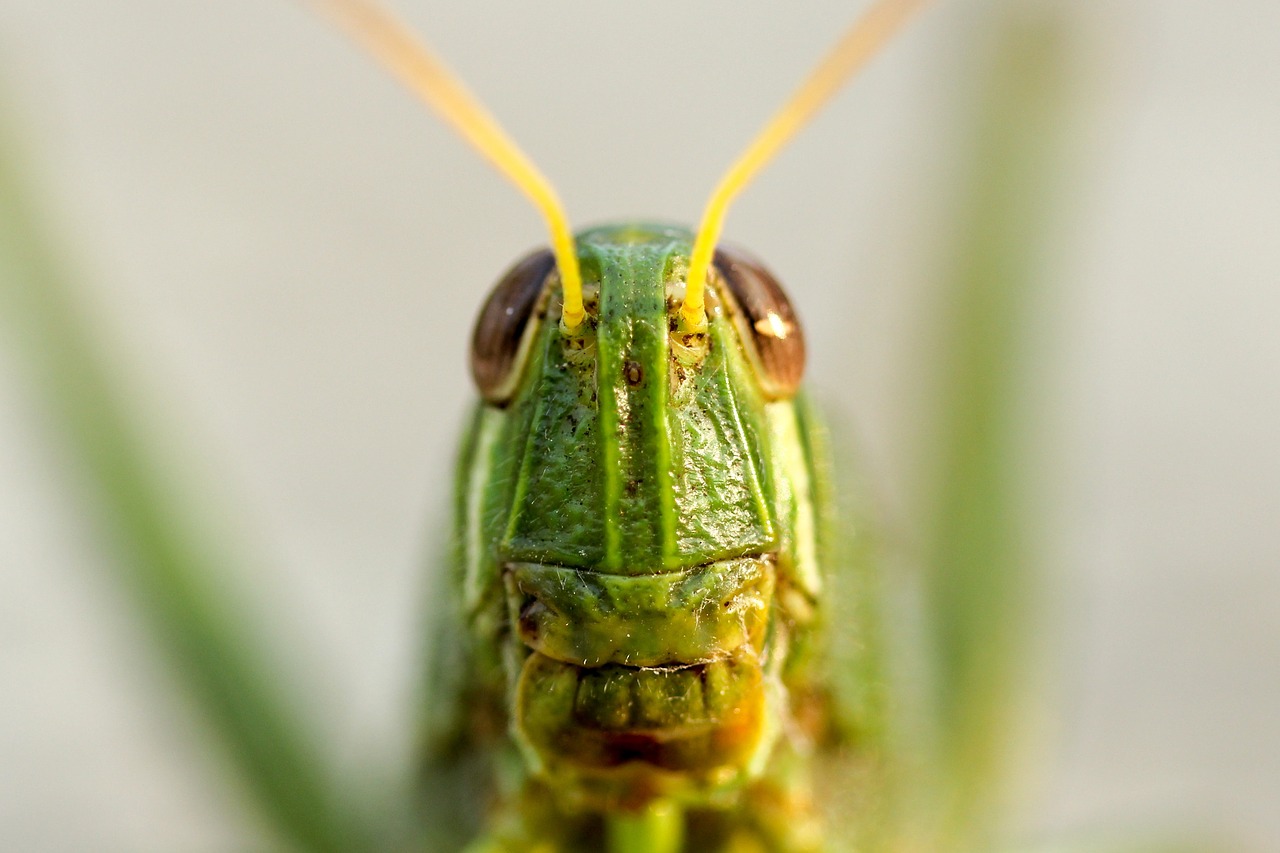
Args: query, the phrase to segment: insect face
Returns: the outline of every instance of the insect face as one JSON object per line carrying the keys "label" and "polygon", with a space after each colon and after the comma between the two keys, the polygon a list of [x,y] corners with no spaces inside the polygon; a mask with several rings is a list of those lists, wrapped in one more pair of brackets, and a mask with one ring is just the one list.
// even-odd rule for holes
{"label": "insect face", "polygon": [[739,252],[720,252],[712,275],[705,332],[682,330],[679,313],[693,234],[681,227],[624,224],[588,230],[576,238],[585,286],[586,321],[571,331],[559,322],[558,283],[550,253],[537,253],[518,262],[499,282],[476,323],[472,359],[477,383],[502,424],[487,480],[511,484],[482,517],[494,554],[516,655],[513,728],[530,764],[553,776],[575,796],[604,804],[713,789],[750,774],[772,745],[781,709],[769,707],[769,667],[784,654],[772,643],[780,553],[776,472],[770,469],[769,399],[788,407],[803,366],[803,339],[793,311],[776,281],[757,261]]}

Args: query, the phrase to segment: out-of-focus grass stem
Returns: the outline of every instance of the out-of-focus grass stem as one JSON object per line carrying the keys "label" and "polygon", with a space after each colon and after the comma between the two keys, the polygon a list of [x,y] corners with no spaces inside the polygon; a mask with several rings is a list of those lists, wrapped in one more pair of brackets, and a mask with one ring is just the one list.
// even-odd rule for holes
{"label": "out-of-focus grass stem", "polygon": [[76,474],[89,486],[103,539],[115,549],[115,561],[156,641],[210,725],[262,814],[293,849],[347,853],[377,847],[376,834],[347,795],[340,793],[318,738],[306,724],[299,701],[265,665],[258,636],[227,589],[222,557],[210,548],[194,501],[174,481],[149,443],[122,383],[46,230],[21,169],[22,160],[7,127],[0,126],[0,321],[3,339],[29,368],[31,383],[58,428],[55,437]]}
{"label": "out-of-focus grass stem", "polygon": [[932,778],[925,783],[937,822],[933,844],[938,850],[985,847],[987,819],[1002,794],[999,783],[1017,734],[1013,720],[1027,635],[1035,567],[1024,514],[1022,390],[1030,345],[1026,335],[1029,306],[1037,296],[1037,263],[1047,237],[1059,175],[1068,60],[1063,18],[1036,7],[1004,2],[994,20],[995,48],[973,117],[973,129],[962,170],[954,232],[940,287],[941,328],[931,483],[933,499],[925,529],[923,578],[925,655],[932,671],[925,703],[932,723],[925,747]]}

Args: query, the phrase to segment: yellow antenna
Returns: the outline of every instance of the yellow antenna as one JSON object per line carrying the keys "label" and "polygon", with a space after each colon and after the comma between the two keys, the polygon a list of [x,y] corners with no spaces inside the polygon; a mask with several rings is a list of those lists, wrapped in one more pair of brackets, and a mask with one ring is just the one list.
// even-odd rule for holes
{"label": "yellow antenna", "polygon": [[846,33],[757,136],[719,182],[705,208],[695,240],[687,279],[686,294],[681,309],[683,322],[690,331],[704,331],[707,322],[704,303],[705,284],[715,246],[721,233],[728,207],[736,196],[764,165],[807,123],[835,92],[885,44],[913,12],[928,0],[878,0]]}
{"label": "yellow antenna", "polygon": [[466,87],[431,51],[388,11],[372,0],[308,0],[313,6],[334,19],[345,28],[414,92],[432,107],[532,201],[546,220],[564,291],[562,322],[567,329],[575,329],[584,319],[581,277],[571,229],[557,194],[549,182]]}

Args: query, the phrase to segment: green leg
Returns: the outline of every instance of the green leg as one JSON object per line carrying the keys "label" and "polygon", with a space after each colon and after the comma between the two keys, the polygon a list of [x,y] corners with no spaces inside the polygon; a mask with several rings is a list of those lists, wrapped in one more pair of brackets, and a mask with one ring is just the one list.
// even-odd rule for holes
{"label": "green leg", "polygon": [[634,815],[612,816],[607,819],[608,853],[679,853],[683,839],[683,813],[679,807],[668,801],[657,801],[641,812]]}

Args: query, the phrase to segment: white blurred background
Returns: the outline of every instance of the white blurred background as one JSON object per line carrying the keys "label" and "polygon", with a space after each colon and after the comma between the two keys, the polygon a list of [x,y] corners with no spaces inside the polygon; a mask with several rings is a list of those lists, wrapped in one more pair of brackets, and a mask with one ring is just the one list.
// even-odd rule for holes
{"label": "white blurred background", "polygon": [[[751,188],[731,215],[727,235],[759,253],[789,285],[809,331],[812,382],[854,426],[891,518],[912,518],[935,315],[927,280],[937,267],[989,14],[1000,3],[1060,10],[1076,47],[1066,161],[1035,324],[1033,475],[1054,610],[1032,642],[1046,648],[1044,719],[1018,819],[1029,835],[1149,827],[1218,828],[1254,850],[1280,850],[1280,230],[1280,5],[1268,0],[940,0]],[[474,310],[506,263],[543,239],[541,225],[523,200],[384,74],[296,3],[240,0],[4,0],[0,7],[0,79],[5,120],[19,127],[48,211],[89,301],[182,446],[200,449],[190,469],[227,501],[261,559],[246,583],[290,644],[337,747],[361,766],[406,755],[423,570],[441,537],[454,438],[471,396],[464,350]],[[272,844],[217,769],[109,572],[29,387],[7,351],[0,350],[0,849],[20,851],[213,851],[262,849]],[[638,216],[692,221],[720,171],[863,3],[533,3],[400,0],[396,6],[427,35],[557,183],[577,224]]]}

